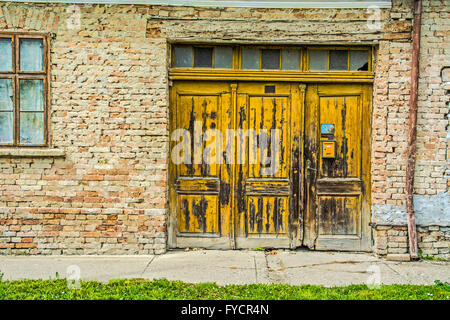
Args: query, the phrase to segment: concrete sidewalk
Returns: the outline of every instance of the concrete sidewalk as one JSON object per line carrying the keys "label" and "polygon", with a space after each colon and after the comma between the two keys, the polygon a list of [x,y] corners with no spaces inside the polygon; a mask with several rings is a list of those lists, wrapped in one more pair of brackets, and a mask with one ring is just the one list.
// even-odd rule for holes
{"label": "concrete sidewalk", "polygon": [[297,251],[280,250],[269,252],[249,251],[245,250],[229,251],[206,250],[188,251],[175,250],[159,256],[0,256],[0,272],[4,273],[3,280],[22,279],[54,279],[57,272],[61,278],[67,277],[67,268],[72,265],[79,266],[81,273],[81,279],[105,281],[120,278],[144,278],[148,279],[161,278],[195,283],[202,282],[215,282],[219,284],[280,283],[296,284],[314,284],[328,286],[335,286],[361,283],[365,284],[371,278],[379,278],[382,284],[433,284],[435,280],[450,282],[450,262],[423,261],[419,262],[398,262],[382,260],[369,254],[359,253],[325,252]]}

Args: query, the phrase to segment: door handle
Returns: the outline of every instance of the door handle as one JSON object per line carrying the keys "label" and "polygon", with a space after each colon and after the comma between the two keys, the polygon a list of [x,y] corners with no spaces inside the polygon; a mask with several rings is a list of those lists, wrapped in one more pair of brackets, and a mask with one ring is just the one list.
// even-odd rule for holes
{"label": "door handle", "polygon": [[316,171],[317,173],[317,169],[316,169],[312,167],[311,166],[311,161],[309,160],[307,160],[306,167],[307,171],[306,175],[308,176],[306,177],[309,182],[310,178],[310,171]]}
{"label": "door handle", "polygon": [[307,160],[307,169],[310,170],[317,171],[317,169],[311,167],[311,161],[309,160]]}

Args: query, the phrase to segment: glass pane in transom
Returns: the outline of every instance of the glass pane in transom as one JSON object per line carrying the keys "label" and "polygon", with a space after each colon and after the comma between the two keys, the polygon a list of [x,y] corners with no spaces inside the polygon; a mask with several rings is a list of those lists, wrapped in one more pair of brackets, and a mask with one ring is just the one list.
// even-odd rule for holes
{"label": "glass pane in transom", "polygon": [[245,48],[242,51],[242,69],[260,69],[260,51],[259,49]]}
{"label": "glass pane in transom", "polygon": [[273,70],[279,70],[280,68],[280,50],[278,49],[263,49],[261,59],[262,69]]}
{"label": "glass pane in transom", "polygon": [[193,60],[192,47],[190,46],[176,46],[174,49],[174,67],[192,67],[192,58]]}
{"label": "glass pane in transom", "polygon": [[310,50],[309,53],[309,70],[314,71],[326,71],[328,68],[328,50]]}
{"label": "glass pane in transom", "polygon": [[363,71],[368,71],[368,51],[366,50],[353,50],[351,51],[350,52],[350,70]]}
{"label": "glass pane in transom", "polygon": [[233,51],[232,47],[218,47],[214,48],[214,67],[217,68],[232,68],[233,56]]}
{"label": "glass pane in transom", "polygon": [[348,51],[346,50],[331,50],[329,60],[330,58],[330,70],[338,70],[347,71],[348,69]]}
{"label": "glass pane in transom", "polygon": [[282,69],[285,70],[299,70],[300,68],[300,52],[299,50],[291,49],[283,49],[282,51],[282,55],[281,59],[282,63]]}
{"label": "glass pane in transom", "polygon": [[194,67],[209,68],[213,67],[212,66],[212,54],[213,50],[212,48],[196,47],[194,49]]}

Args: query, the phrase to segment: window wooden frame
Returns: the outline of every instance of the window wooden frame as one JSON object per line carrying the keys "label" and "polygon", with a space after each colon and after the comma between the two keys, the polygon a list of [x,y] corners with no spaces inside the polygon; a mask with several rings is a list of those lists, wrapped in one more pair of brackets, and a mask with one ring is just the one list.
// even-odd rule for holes
{"label": "window wooden frame", "polygon": [[[305,60],[306,58],[304,69],[305,71],[316,72],[326,72],[330,73],[335,72],[372,72],[372,52],[371,48],[365,47],[353,47],[320,46],[316,47],[308,47],[307,50]],[[309,70],[309,61],[310,51],[314,50],[323,50],[327,51],[327,70],[315,71],[317,70]],[[364,71],[350,70],[350,56],[351,58],[350,51],[368,51],[368,71]],[[330,70],[330,51],[340,50],[347,51],[347,70]]]}
{"label": "window wooden frame", "polygon": [[[373,83],[374,79],[373,65],[374,45],[354,45],[350,44],[336,45],[316,45],[312,44],[308,45],[284,44],[241,44],[231,43],[179,42],[175,41],[170,43],[171,49],[169,52],[170,57],[169,80],[204,80],[211,81],[215,80],[220,81],[267,81],[333,83],[341,82],[344,83]],[[184,67],[173,67],[174,55],[173,47],[179,45],[196,47],[205,46],[209,47],[222,46],[229,46],[233,47],[233,68],[229,69],[204,68]],[[309,51],[314,49],[331,50],[368,50],[369,65],[367,71],[345,70],[323,70],[319,71],[309,70]],[[265,49],[293,49],[300,50],[300,66],[299,70],[282,70],[282,61],[280,61],[280,69],[276,70],[260,69],[242,69],[242,48]],[[279,58],[282,60],[282,53]]]}
{"label": "window wooden frame", "polygon": [[[262,45],[252,46],[244,45],[246,46],[239,46],[237,51],[238,57],[238,64],[236,69],[244,71],[269,72],[298,72],[303,71],[303,56],[305,51],[303,47],[295,46],[272,46],[274,45],[266,46]],[[279,69],[262,69],[262,50],[280,50],[279,65]],[[259,69],[246,69],[242,67],[242,53],[244,49],[254,49],[259,50]],[[299,69],[295,70],[283,69],[283,50],[299,50]]]}
{"label": "window wooden frame", "polygon": [[[236,55],[236,47],[233,45],[218,45],[196,44],[174,44],[171,49],[172,55],[171,53],[170,64],[172,68],[183,69],[218,70],[234,70],[236,67],[236,61],[235,63]],[[219,47],[228,47],[232,49],[232,64],[231,68],[215,68],[215,50]],[[192,52],[192,56],[191,67],[172,67],[175,63],[175,57],[174,50],[176,46],[181,47],[190,47]],[[195,48],[212,48],[212,67],[195,67]]]}
{"label": "window wooden frame", "polygon": [[[36,33],[0,33],[0,38],[10,38],[12,42],[12,71],[4,71],[0,70],[0,79],[12,79],[13,85],[13,104],[13,142],[9,144],[0,144],[0,148],[9,147],[49,147],[49,132],[50,78],[50,67],[49,36],[48,34]],[[20,142],[20,81],[25,79],[38,80],[43,80],[43,98],[44,110],[42,111],[44,120],[44,140],[42,144],[24,144]],[[20,70],[20,39],[42,39],[43,45],[43,71],[24,71]],[[32,111],[37,113],[40,111]]]}

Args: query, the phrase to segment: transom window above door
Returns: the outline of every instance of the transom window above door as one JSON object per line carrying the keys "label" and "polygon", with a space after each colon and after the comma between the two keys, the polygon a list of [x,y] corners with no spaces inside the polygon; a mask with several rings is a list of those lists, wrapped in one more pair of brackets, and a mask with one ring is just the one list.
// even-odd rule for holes
{"label": "transom window above door", "polygon": [[48,137],[47,128],[47,122],[48,105],[47,101],[48,79],[48,36],[32,34],[0,34],[0,146],[42,146],[47,144]]}
{"label": "transom window above door", "polygon": [[221,69],[226,72],[226,70],[258,71],[309,72],[372,72],[371,61],[372,47],[342,47],[308,46],[304,47],[292,46],[234,46],[220,45],[214,46],[200,45],[173,44],[171,66],[175,69]]}

